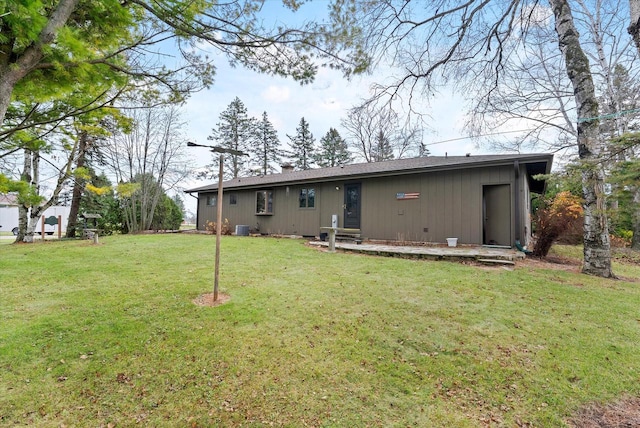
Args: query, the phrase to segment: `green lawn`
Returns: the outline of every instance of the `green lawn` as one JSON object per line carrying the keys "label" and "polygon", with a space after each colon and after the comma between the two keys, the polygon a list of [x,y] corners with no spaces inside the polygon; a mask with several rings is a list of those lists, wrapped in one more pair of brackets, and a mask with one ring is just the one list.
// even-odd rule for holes
{"label": "green lawn", "polygon": [[[71,426],[291,426],[422,426],[446,427],[515,426],[564,426],[567,417],[584,403],[640,395],[640,283],[599,279],[565,271],[521,266],[511,270],[457,264],[323,252],[291,239],[223,237],[220,290],[231,295],[230,303],[214,308],[194,306],[192,299],[212,290],[214,237],[207,235],[172,234],[102,237],[99,246],[83,240],[0,246],[0,425]],[[629,277],[640,277],[639,265],[616,265]]]}

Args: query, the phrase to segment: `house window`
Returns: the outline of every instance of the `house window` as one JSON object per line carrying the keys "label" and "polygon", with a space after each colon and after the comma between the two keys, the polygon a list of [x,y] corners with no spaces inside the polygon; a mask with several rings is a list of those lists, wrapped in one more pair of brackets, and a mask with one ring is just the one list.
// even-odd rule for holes
{"label": "house window", "polygon": [[273,213],[273,191],[269,190],[260,191],[256,192],[256,214],[261,215],[267,215]]}
{"label": "house window", "polygon": [[229,196],[229,204],[232,205],[236,205],[237,203],[237,194],[235,193],[230,193]]}
{"label": "house window", "polygon": [[299,208],[315,208],[315,189],[311,188],[301,188],[299,196]]}
{"label": "house window", "polygon": [[212,194],[214,195],[207,195],[206,201],[206,205],[209,206],[216,206],[217,204],[217,194]]}

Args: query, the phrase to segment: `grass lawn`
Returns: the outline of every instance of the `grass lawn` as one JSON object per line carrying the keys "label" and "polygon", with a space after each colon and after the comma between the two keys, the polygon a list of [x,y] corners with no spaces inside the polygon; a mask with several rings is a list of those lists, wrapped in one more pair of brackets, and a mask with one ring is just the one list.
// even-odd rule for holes
{"label": "grass lawn", "polygon": [[[291,239],[223,237],[220,288],[232,297],[228,303],[215,308],[195,306],[191,300],[212,289],[215,236],[172,234],[102,237],[100,246],[87,241],[56,241],[26,245],[0,245],[0,425],[71,426],[273,426],[430,426],[437,427],[524,426],[564,426],[569,415],[585,403],[640,395],[640,283],[598,279],[568,271],[521,264],[514,270],[458,264],[322,252]],[[616,265],[628,277],[640,278],[640,264]]]}

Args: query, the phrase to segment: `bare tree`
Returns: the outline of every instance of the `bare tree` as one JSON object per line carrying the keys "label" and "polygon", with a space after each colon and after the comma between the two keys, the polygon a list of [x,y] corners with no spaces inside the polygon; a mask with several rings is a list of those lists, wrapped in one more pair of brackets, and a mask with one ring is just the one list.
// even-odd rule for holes
{"label": "bare tree", "polygon": [[351,108],[348,112],[347,117],[340,122],[346,130],[349,144],[356,156],[367,162],[376,162],[395,158],[397,159],[416,154],[419,150],[422,135],[421,128],[401,122],[397,113],[387,104],[380,106],[373,102],[365,102],[363,105]]}
{"label": "bare tree", "polygon": [[[34,141],[29,148],[23,148],[23,164],[21,176],[21,180],[29,184],[33,191],[27,197],[19,196],[18,201],[19,221],[16,242],[33,242],[36,225],[45,211],[58,202],[58,197],[72,173],[73,164],[78,148],[78,140],[74,139],[72,144],[63,143],[57,147],[53,144],[48,145],[41,141]],[[41,194],[41,175],[43,160],[55,178],[55,184],[51,193],[48,198]],[[42,157],[42,153],[51,153],[55,151],[60,154],[64,162],[63,167],[58,167],[48,159]]]}
{"label": "bare tree", "polygon": [[132,122],[131,129],[126,131],[115,131],[104,149],[105,160],[115,181],[125,185],[118,188],[123,202],[124,219],[128,230],[134,232],[148,229],[151,225],[156,207],[164,191],[174,188],[187,174],[183,156],[185,141],[181,133],[183,125],[179,113],[179,107],[175,105],[147,107],[129,110],[129,116]]}
{"label": "bare tree", "polygon": [[[471,81],[465,86],[466,92],[483,95],[474,97],[468,127],[472,135],[482,135],[494,132],[498,129],[529,129],[506,141],[496,138],[490,142],[500,149],[515,151],[532,149],[575,154],[577,136],[575,96],[566,70],[565,58],[558,50],[558,35],[552,24],[554,19],[551,9],[538,4],[530,13],[526,29],[526,44],[517,39],[509,43],[517,45],[509,56],[503,59],[500,68],[501,78],[490,91],[483,90],[487,82],[480,80]],[[625,133],[630,122],[639,116],[633,113],[633,105],[640,96],[630,88],[626,91],[620,90],[621,69],[627,71],[628,82],[638,81],[637,55],[630,48],[630,38],[625,34],[627,18],[620,3],[596,0],[594,4],[576,0],[575,21],[580,24],[581,45],[589,60],[591,73],[599,103],[599,114],[608,118],[601,122],[601,130],[613,137]]]}
{"label": "bare tree", "polygon": [[[472,99],[480,100],[497,111],[515,110],[528,119],[539,120],[555,114],[537,99],[512,106],[506,102],[496,104],[492,95],[500,90],[505,78],[511,77],[511,84],[529,84],[516,79],[521,72],[542,73],[562,77],[557,71],[562,70],[570,83],[570,87],[556,79],[556,87],[546,88],[536,85],[531,92],[535,94],[539,90],[542,99],[551,95],[558,103],[570,97],[575,113],[566,120],[551,123],[567,134],[566,142],[572,144],[583,164],[583,185],[585,216],[584,232],[585,242],[583,272],[606,277],[612,276],[604,188],[604,179],[600,156],[604,145],[599,133],[600,113],[593,77],[593,71],[578,32],[589,27],[575,18],[567,0],[550,0],[547,8],[541,3],[522,0],[507,0],[492,2],[485,0],[468,0],[461,2],[442,0],[430,2],[384,0],[375,3],[361,2],[358,17],[364,32],[365,44],[370,51],[376,52],[375,59],[389,61],[401,70],[399,76],[391,84],[377,85],[376,98],[389,100],[406,99],[406,104],[415,111],[418,99],[428,97],[441,85],[453,83]],[[546,33],[550,43],[556,41],[554,70],[531,70],[525,65],[528,57],[519,55],[525,47],[538,43],[539,30],[543,25],[552,26],[554,33]],[[504,70],[509,62],[520,65],[519,70]],[[597,12],[596,2],[586,7]],[[575,7],[581,7],[581,2],[574,1]]]}

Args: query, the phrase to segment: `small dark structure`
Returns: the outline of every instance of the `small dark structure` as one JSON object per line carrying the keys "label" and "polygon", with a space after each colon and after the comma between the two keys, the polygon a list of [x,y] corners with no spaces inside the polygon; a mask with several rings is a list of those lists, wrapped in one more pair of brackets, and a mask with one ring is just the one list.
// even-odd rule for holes
{"label": "small dark structure", "polygon": [[[319,236],[327,226],[360,230],[361,236],[370,239],[409,242],[446,242],[448,238],[457,238],[458,244],[468,244],[513,247],[517,239],[524,246],[528,245],[531,234],[531,193],[544,193],[545,182],[534,178],[537,174],[549,174],[554,156],[550,154],[511,154],[505,155],[434,156],[297,171],[284,170],[281,174],[237,178],[224,182],[223,210],[231,225],[250,225],[253,233]],[[188,190],[198,195],[197,228],[203,230],[207,221],[214,221],[218,202],[217,183]]]}
{"label": "small dark structure", "polygon": [[94,244],[99,244],[99,228],[98,230],[97,220],[102,218],[100,214],[84,213],[80,216],[83,221],[83,237],[89,239],[93,239]]}

